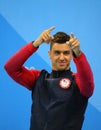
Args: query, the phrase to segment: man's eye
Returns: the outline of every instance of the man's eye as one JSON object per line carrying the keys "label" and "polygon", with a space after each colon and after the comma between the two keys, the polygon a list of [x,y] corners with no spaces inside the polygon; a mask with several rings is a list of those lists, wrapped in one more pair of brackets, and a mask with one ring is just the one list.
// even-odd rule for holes
{"label": "man's eye", "polygon": [[53,52],[56,54],[60,54],[60,52],[58,51]]}
{"label": "man's eye", "polygon": [[70,51],[66,51],[65,50],[64,55],[66,55],[70,54]]}

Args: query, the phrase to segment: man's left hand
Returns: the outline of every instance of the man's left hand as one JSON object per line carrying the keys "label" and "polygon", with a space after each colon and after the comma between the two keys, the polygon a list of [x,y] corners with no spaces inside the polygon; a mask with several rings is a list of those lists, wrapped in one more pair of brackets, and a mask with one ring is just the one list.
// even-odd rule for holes
{"label": "man's left hand", "polygon": [[70,39],[67,43],[69,47],[70,47],[72,51],[74,56],[77,57],[79,57],[80,53],[81,55],[80,47],[80,43],[78,39],[73,35],[75,34],[71,34],[70,37]]}

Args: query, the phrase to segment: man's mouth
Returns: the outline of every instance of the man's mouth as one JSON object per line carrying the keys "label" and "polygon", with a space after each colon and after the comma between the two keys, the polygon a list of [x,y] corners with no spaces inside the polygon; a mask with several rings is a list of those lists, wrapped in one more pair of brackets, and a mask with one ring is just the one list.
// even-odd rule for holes
{"label": "man's mouth", "polygon": [[65,62],[58,62],[60,66],[64,66],[65,64]]}

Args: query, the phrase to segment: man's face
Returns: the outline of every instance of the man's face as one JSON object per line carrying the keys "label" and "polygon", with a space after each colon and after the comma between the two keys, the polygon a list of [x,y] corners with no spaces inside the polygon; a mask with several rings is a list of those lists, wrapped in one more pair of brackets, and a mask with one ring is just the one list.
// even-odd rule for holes
{"label": "man's face", "polygon": [[50,51],[49,52],[49,56],[52,62],[52,69],[57,71],[60,70],[68,70],[70,67],[70,62],[72,58],[72,54],[70,49],[68,45],[65,43],[64,44],[54,43]]}

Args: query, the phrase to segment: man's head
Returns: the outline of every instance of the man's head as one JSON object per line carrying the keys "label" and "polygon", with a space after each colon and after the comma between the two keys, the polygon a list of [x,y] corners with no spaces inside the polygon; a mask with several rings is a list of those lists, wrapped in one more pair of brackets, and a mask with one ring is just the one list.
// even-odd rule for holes
{"label": "man's head", "polygon": [[53,34],[54,39],[51,41],[50,46],[49,56],[52,62],[52,69],[58,71],[64,70],[68,70],[70,67],[70,63],[72,56],[71,50],[70,49],[66,42],[70,40],[70,36],[63,32],[57,32],[54,36]]}
{"label": "man's head", "polygon": [[58,32],[52,36],[55,38],[51,41],[50,47],[50,51],[51,50],[54,43],[58,43],[61,44],[65,43],[70,40],[70,36],[64,32]]}

